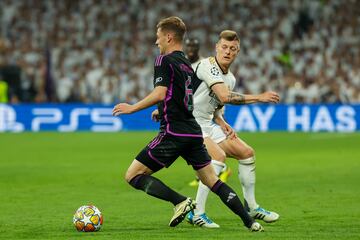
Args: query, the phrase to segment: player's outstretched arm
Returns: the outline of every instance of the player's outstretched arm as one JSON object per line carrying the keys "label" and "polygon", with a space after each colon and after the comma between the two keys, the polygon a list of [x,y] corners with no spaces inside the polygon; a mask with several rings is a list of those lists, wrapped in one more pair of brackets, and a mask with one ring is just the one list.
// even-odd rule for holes
{"label": "player's outstretched arm", "polygon": [[154,88],[154,89],[150,94],[140,101],[132,105],[130,104],[124,103],[120,103],[116,105],[113,109],[112,113],[115,117],[121,114],[130,114],[141,110],[149,107],[165,99],[167,90],[167,87],[162,86],[158,86]]}
{"label": "player's outstretched arm", "polygon": [[224,83],[220,83],[212,86],[212,90],[216,95],[223,105],[224,104],[231,104],[235,105],[248,104],[261,102],[262,103],[277,103],[281,100],[280,99],[279,95],[275,92],[270,91],[257,95],[242,94],[237,92],[234,92],[230,91]]}

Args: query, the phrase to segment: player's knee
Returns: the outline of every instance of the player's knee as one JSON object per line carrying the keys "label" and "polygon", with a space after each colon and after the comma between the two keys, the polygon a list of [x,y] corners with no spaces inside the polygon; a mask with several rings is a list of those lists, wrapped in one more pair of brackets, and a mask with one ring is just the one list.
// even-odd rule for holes
{"label": "player's knee", "polygon": [[139,174],[134,174],[134,173],[128,170],[125,174],[124,178],[126,182],[130,183],[130,182],[134,177],[138,175]]}
{"label": "player's knee", "polygon": [[129,175],[127,171],[124,176],[124,180],[129,183],[131,181],[132,177],[132,176]]}
{"label": "player's knee", "polygon": [[248,146],[244,152],[243,160],[244,159],[245,159],[253,157],[255,154],[255,150],[254,152],[253,148],[249,147]]}

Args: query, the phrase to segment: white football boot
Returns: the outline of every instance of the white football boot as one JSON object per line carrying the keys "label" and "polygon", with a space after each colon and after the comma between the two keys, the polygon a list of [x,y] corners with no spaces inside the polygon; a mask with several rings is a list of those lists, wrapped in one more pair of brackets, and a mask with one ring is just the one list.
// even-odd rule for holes
{"label": "white football boot", "polygon": [[196,202],[190,198],[187,198],[187,199],[181,202],[174,207],[174,214],[170,221],[169,226],[174,227],[176,226],[183,221],[187,214],[194,209],[195,209],[196,205]]}
{"label": "white football boot", "polygon": [[201,227],[208,228],[219,228],[220,226],[207,217],[208,216],[204,213],[199,215],[195,215],[191,212],[190,212],[187,217],[187,221],[191,224]]}
{"label": "white football boot", "polygon": [[255,219],[259,219],[265,221],[263,222],[269,223],[277,221],[279,218],[279,214],[278,214],[275,212],[268,211],[263,208],[262,209],[259,205],[258,207],[254,209],[250,209],[249,211],[249,215]]}

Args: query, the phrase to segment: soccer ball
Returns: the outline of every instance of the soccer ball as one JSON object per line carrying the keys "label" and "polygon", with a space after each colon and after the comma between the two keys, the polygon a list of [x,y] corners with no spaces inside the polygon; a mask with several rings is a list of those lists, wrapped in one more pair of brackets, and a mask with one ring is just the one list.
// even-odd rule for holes
{"label": "soccer ball", "polygon": [[103,222],[103,218],[101,213],[97,207],[90,205],[84,205],[86,206],[81,206],[75,213],[73,219],[73,223],[75,227],[78,231],[88,232],[92,232],[100,230],[101,227]]}

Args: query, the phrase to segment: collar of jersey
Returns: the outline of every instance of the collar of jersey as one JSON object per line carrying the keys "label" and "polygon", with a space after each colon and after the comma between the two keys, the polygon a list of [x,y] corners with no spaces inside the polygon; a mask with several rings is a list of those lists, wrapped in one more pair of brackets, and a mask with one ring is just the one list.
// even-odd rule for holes
{"label": "collar of jersey", "polygon": [[214,57],[216,62],[218,66],[222,72],[224,74],[226,74],[230,71],[224,72],[219,63],[216,57],[217,56]]}

